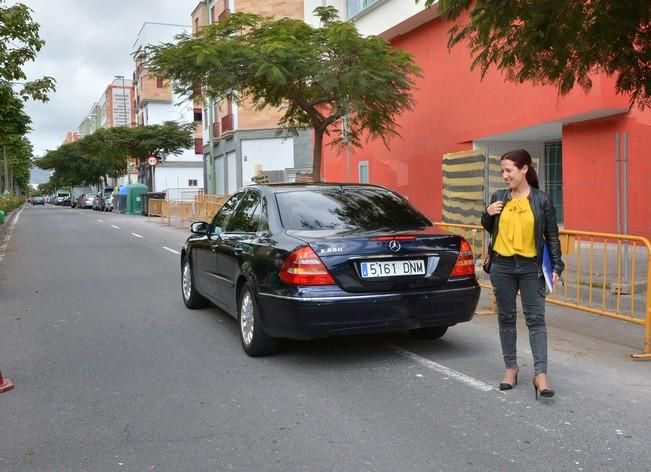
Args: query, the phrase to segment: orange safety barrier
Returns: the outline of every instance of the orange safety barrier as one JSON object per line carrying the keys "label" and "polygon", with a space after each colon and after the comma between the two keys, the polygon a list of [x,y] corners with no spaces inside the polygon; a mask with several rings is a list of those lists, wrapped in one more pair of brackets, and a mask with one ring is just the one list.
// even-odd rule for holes
{"label": "orange safety barrier", "polygon": [[149,199],[148,216],[159,216],[162,224],[172,224],[173,219],[179,227],[183,227],[194,221],[205,221],[210,222],[214,217],[228,197],[227,196],[198,194],[194,196],[192,200],[185,200],[181,201],[171,200]]}
{"label": "orange safety barrier", "polygon": [[[631,355],[637,359],[651,359],[651,243],[644,237],[605,233],[565,230],[561,230],[559,234],[566,268],[563,275],[564,283],[555,285],[552,293],[548,294],[547,302],[640,325],[645,328],[644,352]],[[476,258],[477,278],[482,288],[491,288],[489,277],[481,270],[481,262],[487,247],[488,235],[481,226],[443,223],[436,224],[452,233],[460,235],[467,239],[472,248]]]}
{"label": "orange safety barrier", "polygon": [[154,216],[158,217],[162,217],[162,205],[165,200],[157,199],[149,199],[147,206],[147,213],[148,217]]}

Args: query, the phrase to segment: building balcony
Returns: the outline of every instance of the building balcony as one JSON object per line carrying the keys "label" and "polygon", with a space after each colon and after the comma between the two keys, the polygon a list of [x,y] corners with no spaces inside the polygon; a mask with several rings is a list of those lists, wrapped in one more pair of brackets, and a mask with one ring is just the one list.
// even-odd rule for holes
{"label": "building balcony", "polygon": [[194,141],[195,154],[198,155],[202,155],[203,153],[203,139],[201,138],[195,138]]}
{"label": "building balcony", "polygon": [[227,115],[223,116],[221,119],[221,133],[225,133],[234,129],[234,121],[232,113]]}

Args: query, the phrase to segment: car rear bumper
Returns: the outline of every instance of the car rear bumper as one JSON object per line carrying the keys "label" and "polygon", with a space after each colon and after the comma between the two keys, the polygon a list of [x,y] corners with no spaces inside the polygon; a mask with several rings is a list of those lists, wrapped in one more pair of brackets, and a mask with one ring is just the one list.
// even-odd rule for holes
{"label": "car rear bumper", "polygon": [[352,294],[342,291],[338,294],[324,294],[307,289],[298,295],[284,295],[268,293],[258,293],[257,301],[265,332],[272,337],[299,339],[307,339],[339,335],[406,330],[437,326],[449,326],[472,320],[479,298],[481,288],[476,284],[468,287],[448,289],[444,291],[425,291],[401,293]]}

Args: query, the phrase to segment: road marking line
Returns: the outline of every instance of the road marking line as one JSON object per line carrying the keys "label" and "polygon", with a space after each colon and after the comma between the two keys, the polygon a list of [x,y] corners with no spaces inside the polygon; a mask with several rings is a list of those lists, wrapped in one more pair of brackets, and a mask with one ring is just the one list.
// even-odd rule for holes
{"label": "road marking line", "polygon": [[131,232],[133,233],[129,233],[135,237],[140,238],[145,238],[141,235],[136,233]]}
{"label": "road marking line", "polygon": [[120,229],[121,228],[115,225],[111,225],[111,227],[116,229]]}
{"label": "road marking line", "polygon": [[403,357],[410,359],[427,368],[433,370],[450,378],[453,378],[471,387],[484,392],[493,391],[501,392],[495,388],[481,381],[428,359],[396,346],[391,346],[392,350]]}
{"label": "road marking line", "polygon": [[101,219],[97,219],[98,222],[103,222],[105,221]]}
{"label": "road marking line", "polygon": [[12,222],[7,231],[3,240],[0,244],[0,262],[2,262],[12,233],[13,229],[18,221],[22,212],[25,207],[23,206],[18,212]]}
{"label": "road marking line", "polygon": [[178,255],[182,254],[180,252],[170,248],[164,246],[163,249],[168,251],[174,254]]}

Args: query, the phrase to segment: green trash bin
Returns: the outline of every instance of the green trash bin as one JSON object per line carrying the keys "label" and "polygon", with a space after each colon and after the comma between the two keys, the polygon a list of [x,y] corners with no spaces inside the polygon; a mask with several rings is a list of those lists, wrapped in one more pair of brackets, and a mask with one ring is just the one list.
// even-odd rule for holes
{"label": "green trash bin", "polygon": [[141,194],[149,191],[147,185],[137,183],[128,185],[128,189],[126,207],[126,213],[132,215],[141,214],[142,208]]}
{"label": "green trash bin", "polygon": [[0,210],[0,224],[4,224],[5,222],[5,215],[4,211]]}

